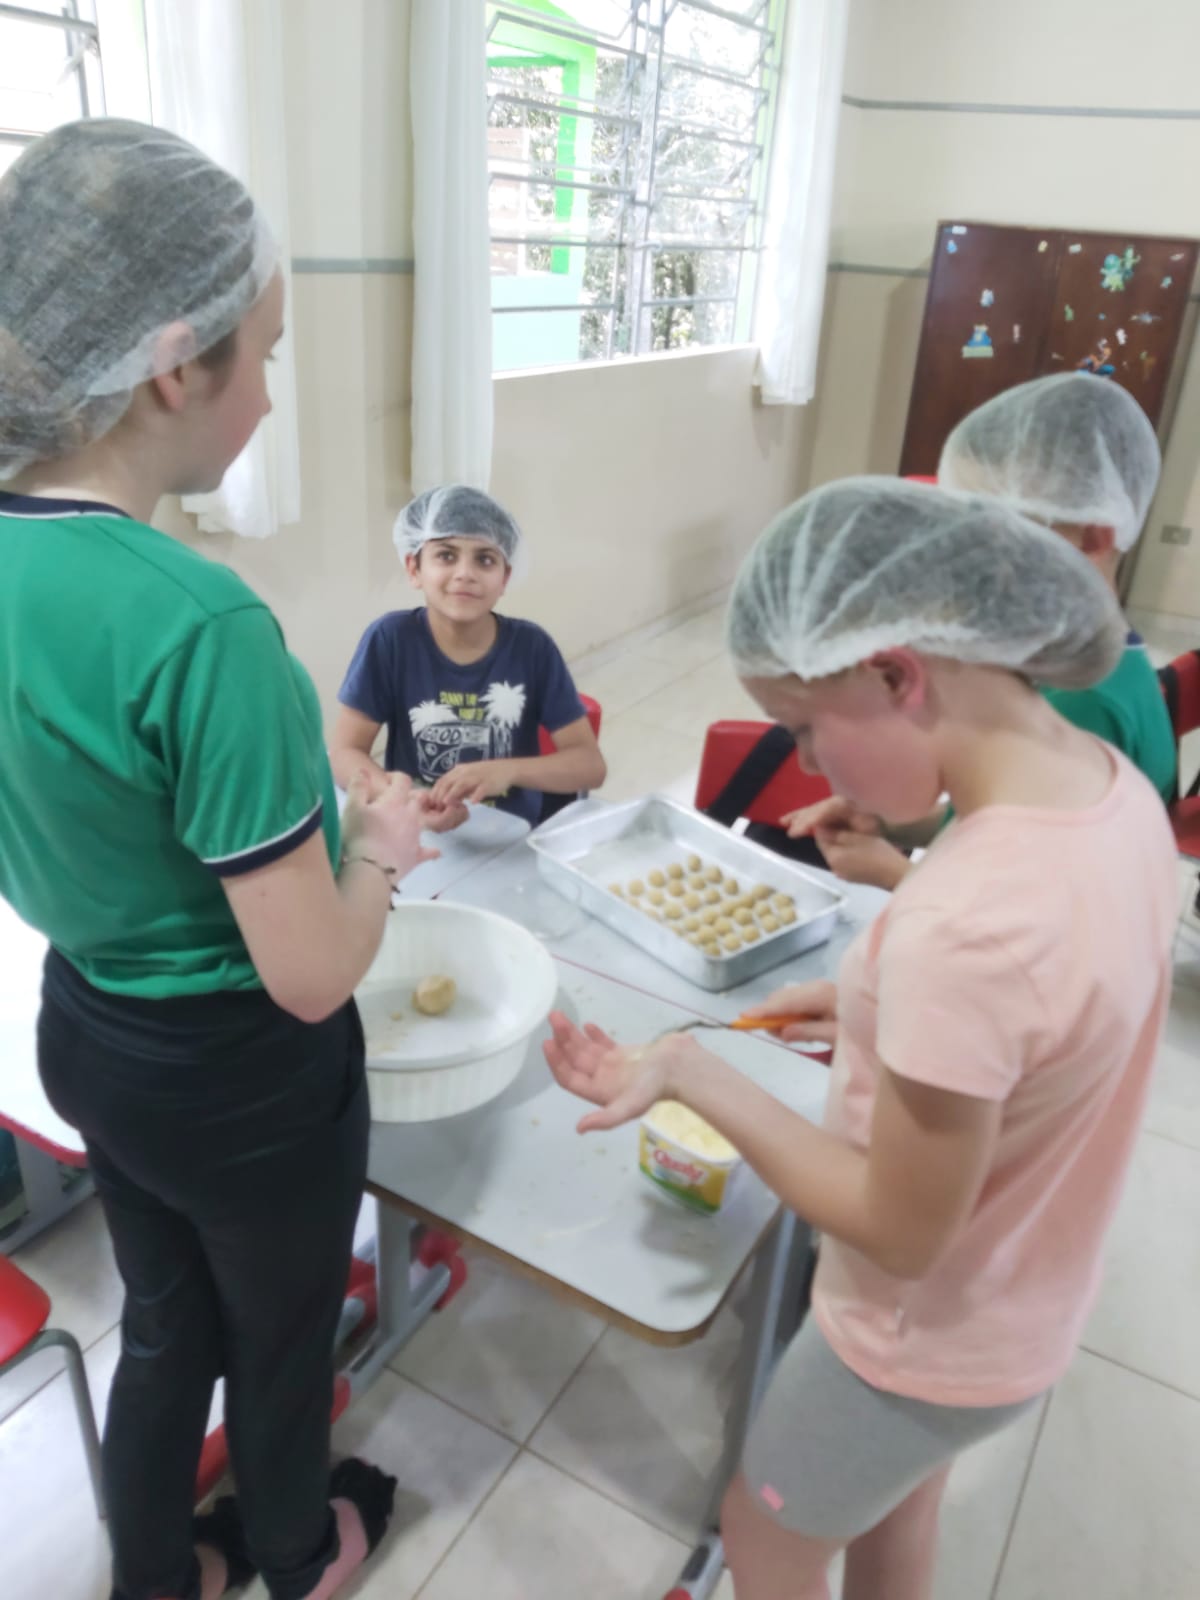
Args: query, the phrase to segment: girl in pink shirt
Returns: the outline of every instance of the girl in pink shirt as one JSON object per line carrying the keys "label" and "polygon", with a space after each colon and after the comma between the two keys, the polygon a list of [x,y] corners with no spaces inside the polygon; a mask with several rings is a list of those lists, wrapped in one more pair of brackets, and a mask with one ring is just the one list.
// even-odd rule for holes
{"label": "girl in pink shirt", "polygon": [[738,1600],[828,1600],[827,1565],[845,1548],[844,1600],[926,1600],[932,1583],[938,1505],[953,1457],[1030,1407],[1066,1370],[1097,1286],[1102,1244],[1128,1166],[1167,1002],[1176,894],[1175,849],[1157,793],[1123,757],[1062,719],[1032,685],[1081,687],[1103,679],[1122,651],[1125,629],[1109,588],[1076,550],[1003,506],[885,478],[831,484],[795,504],[768,529],[741,569],[729,609],[729,643],[739,674],[768,715],[794,732],[801,764],[860,807],[899,825],[924,815],[947,792],[959,818],[848,952],[837,984],[792,984],[761,1009],[814,1017],[790,1037],[837,1041],[824,1127],[793,1114],[687,1035],[633,1053],[556,1015],[547,1057],[561,1084],[599,1106],[579,1129],[612,1128],[667,1097],[684,1101],[728,1137],[769,1185],[824,1235],[810,1318],[780,1362],[724,1506],[722,1527]]}

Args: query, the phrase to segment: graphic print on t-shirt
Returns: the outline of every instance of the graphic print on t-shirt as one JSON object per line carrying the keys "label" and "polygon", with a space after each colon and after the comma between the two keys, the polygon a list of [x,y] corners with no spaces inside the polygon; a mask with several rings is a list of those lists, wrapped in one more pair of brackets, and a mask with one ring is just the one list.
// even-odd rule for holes
{"label": "graphic print on t-shirt", "polygon": [[441,690],[437,700],[426,700],[408,710],[417,753],[419,780],[431,785],[463,761],[502,759],[511,757],[515,733],[521,721],[526,703],[526,686],[493,681],[483,693]]}

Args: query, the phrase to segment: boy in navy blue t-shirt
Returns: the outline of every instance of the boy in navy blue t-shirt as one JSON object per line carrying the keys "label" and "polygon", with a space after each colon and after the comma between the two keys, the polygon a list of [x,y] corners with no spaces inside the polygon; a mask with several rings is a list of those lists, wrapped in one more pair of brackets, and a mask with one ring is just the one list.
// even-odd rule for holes
{"label": "boy in navy blue t-shirt", "polygon": [[[425,608],[390,612],[371,624],[360,642],[339,693],[341,706],[330,750],[335,777],[346,788],[359,772],[382,775],[370,755],[381,725],[387,727],[385,770],[403,772],[430,789],[444,829],[464,821],[467,803],[489,802],[537,824],[545,793],[562,794],[599,787],[606,774],[605,764],[564,659],[548,634],[533,623],[494,614],[508,583],[520,535],[514,520],[489,495],[455,484],[418,495],[398,516],[394,535],[413,586],[424,593]],[[554,754],[539,755],[539,728],[551,734]]]}

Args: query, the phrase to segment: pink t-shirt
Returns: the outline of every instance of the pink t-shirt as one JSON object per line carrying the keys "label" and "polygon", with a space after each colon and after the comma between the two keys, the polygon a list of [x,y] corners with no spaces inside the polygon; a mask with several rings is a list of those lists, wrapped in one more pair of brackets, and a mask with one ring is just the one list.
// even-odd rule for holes
{"label": "pink t-shirt", "polygon": [[1104,801],[1084,812],[996,806],[957,820],[846,955],[839,979],[839,1032],[825,1126],[863,1149],[868,1146],[880,1064],[916,1082],[1005,1104],[994,1164],[968,1224],[925,1276],[917,1281],[898,1280],[830,1237],[822,1242],[813,1311],[833,1350],[862,1379],[887,1391],[948,1405],[992,1405],[1016,1402],[1045,1390],[1066,1371],[1099,1284],[1103,1238],[1116,1206],[1135,1141],[1168,999],[1177,890],[1176,851],[1160,797],[1134,767],[1111,751],[1117,770]]}

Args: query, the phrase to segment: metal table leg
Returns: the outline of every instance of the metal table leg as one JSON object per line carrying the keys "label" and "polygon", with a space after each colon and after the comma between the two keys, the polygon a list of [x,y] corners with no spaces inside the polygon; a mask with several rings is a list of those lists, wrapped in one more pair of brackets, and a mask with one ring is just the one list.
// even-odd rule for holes
{"label": "metal table leg", "polygon": [[422,1227],[389,1201],[379,1198],[376,1243],[376,1263],[379,1316],[370,1338],[342,1370],[355,1398],[371,1385],[390,1361],[428,1317],[451,1283],[451,1270],[443,1261],[427,1267],[416,1258],[415,1241]]}
{"label": "metal table leg", "polygon": [[722,1457],[714,1479],[714,1491],[703,1524],[707,1531],[690,1556],[677,1584],[665,1600],[708,1600],[715,1590],[725,1566],[719,1523],[721,1500],[739,1465],[749,1428],[780,1354],[795,1332],[806,1308],[812,1233],[808,1225],[785,1210],[755,1257],[749,1300],[746,1340],[735,1383],[735,1397],[730,1409]]}

